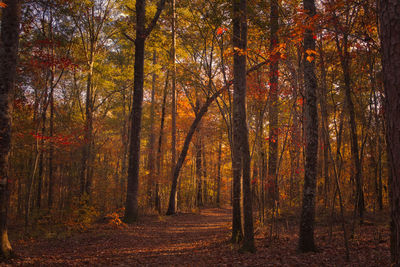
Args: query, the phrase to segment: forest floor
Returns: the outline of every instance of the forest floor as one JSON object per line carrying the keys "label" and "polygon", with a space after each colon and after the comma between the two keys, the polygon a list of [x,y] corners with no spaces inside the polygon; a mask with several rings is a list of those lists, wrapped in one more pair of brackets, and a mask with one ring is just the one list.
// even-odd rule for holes
{"label": "forest floor", "polygon": [[231,220],[231,209],[202,209],[199,213],[181,213],[174,216],[143,216],[137,224],[123,227],[112,226],[106,223],[97,223],[82,233],[76,233],[66,238],[47,238],[32,240],[24,240],[14,241],[12,245],[19,256],[9,262],[9,266],[158,266],[336,266],[389,266],[389,234],[386,228],[382,225],[369,224],[361,227],[350,241],[350,261],[345,261],[345,251],[341,234],[340,228],[334,228],[332,240],[328,237],[328,227],[317,227],[316,240],[320,252],[301,254],[296,251],[298,225],[286,222],[278,237],[272,238],[265,238],[265,232],[256,227],[256,240],[257,252],[253,254],[249,253],[238,253],[236,248],[229,243]]}

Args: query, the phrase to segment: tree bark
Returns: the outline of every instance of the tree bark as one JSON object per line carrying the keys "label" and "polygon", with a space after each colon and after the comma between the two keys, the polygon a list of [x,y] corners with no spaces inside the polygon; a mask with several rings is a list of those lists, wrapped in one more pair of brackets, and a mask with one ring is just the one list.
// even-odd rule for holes
{"label": "tree bark", "polygon": [[[159,177],[162,175],[161,172],[163,159],[162,154],[162,145],[164,134],[164,125],[166,112],[166,108],[167,90],[168,86],[169,72],[167,71],[163,96],[161,111],[161,119],[159,132],[158,143],[157,154],[156,158],[157,170],[157,177]],[[160,215],[161,213],[161,202],[159,192],[159,180],[156,181],[155,204],[156,210],[157,210]]]}
{"label": "tree bark", "polygon": [[383,79],[385,92],[385,114],[386,124],[387,148],[389,163],[389,173],[391,196],[390,202],[391,206],[391,248],[392,266],[400,266],[400,168],[398,163],[400,162],[400,67],[400,3],[396,0],[380,0],[380,10],[379,17],[381,28],[380,34],[381,34],[383,75]]}
{"label": "tree bark", "polygon": [[[200,127],[199,125],[196,129],[196,133],[195,146],[194,144],[195,150],[195,165],[196,173],[195,171],[196,176],[197,186],[196,191],[197,189],[196,196],[196,206],[198,207],[202,207],[203,205],[202,183],[202,171],[203,167],[202,162],[202,140],[200,131]],[[197,99],[195,109],[197,114],[200,107],[200,103]]]}
{"label": "tree bark", "polygon": [[220,135],[218,149],[217,175],[217,188],[216,203],[219,208],[220,206],[220,198],[221,188],[221,169],[222,161],[221,163],[222,149],[222,128],[220,131]]}
{"label": "tree bark", "polygon": [[[247,0],[233,0],[233,19],[232,17],[233,28],[234,65],[233,67],[234,77],[233,106],[233,145],[234,159],[236,170],[236,180],[242,176],[243,196],[243,206],[244,228],[243,243],[241,249],[243,251],[255,252],[252,210],[252,200],[250,184],[250,155],[248,137],[248,131],[246,113],[246,66],[247,44]],[[241,167],[239,172],[236,168]]]}
{"label": "tree bark", "polygon": [[21,2],[18,0],[7,0],[3,2],[7,5],[2,11],[0,42],[0,138],[0,225],[0,232],[1,236],[0,240],[1,252],[1,256],[6,259],[11,257],[13,253],[12,248],[8,239],[7,224],[9,200],[10,193],[9,190],[9,156],[11,145],[11,118],[12,104],[11,100],[14,90],[16,75],[16,69],[18,53],[20,25],[21,17]]}
{"label": "tree bark", "polygon": [[[154,183],[154,178],[155,176],[154,171],[155,155],[154,151],[155,141],[154,127],[155,119],[155,91],[157,76],[155,69],[152,75],[151,105],[150,108],[150,131],[148,139],[148,148],[147,169],[148,173],[147,177],[148,193],[148,202],[149,206],[152,206],[152,186]],[[157,62],[157,58],[156,51],[153,51],[153,67],[155,68]]]}
{"label": "tree bark", "polygon": [[151,32],[155,25],[165,5],[165,0],[161,0],[158,4],[157,11],[149,26],[145,29],[145,12],[146,0],[136,0],[136,28],[135,51],[134,76],[134,83],[133,104],[131,116],[131,127],[129,151],[129,158],[128,177],[127,192],[125,208],[124,221],[127,223],[132,223],[138,220],[138,201],[139,179],[140,142],[140,138],[142,114],[143,93],[144,73],[144,61],[145,41],[147,37]]}
{"label": "tree bark", "polygon": [[[311,50],[315,51],[315,41],[313,37],[313,31],[310,29],[306,29],[304,37],[304,76],[305,98],[305,137],[306,141],[305,152],[305,170],[302,207],[300,224],[299,241],[299,250],[302,252],[315,251],[316,247],[314,241],[315,204],[315,199],[317,168],[318,138],[318,124],[317,101],[316,91],[317,83],[315,72],[315,59],[310,60],[310,59],[306,52],[307,50]],[[314,0],[303,0],[304,9],[308,16],[308,18],[312,18],[316,13],[316,9]]]}
{"label": "tree bark", "polygon": [[175,0],[172,0],[172,49],[171,53],[172,69],[172,89],[171,93],[172,97],[171,109],[171,143],[172,173],[176,162],[176,114],[177,116],[176,109],[176,66],[175,62],[176,58],[176,17]]}
{"label": "tree bark", "polygon": [[271,55],[270,72],[269,110],[268,116],[269,124],[269,142],[268,140],[269,147],[268,170],[268,192],[270,203],[270,207],[274,210],[279,199],[277,179],[277,175],[278,143],[278,133],[279,129],[278,124],[278,100],[278,92],[279,88],[278,84],[279,72],[278,73],[280,55],[276,50],[278,43],[278,35],[277,33],[279,29],[278,20],[279,19],[278,4],[278,0],[271,0],[270,21],[270,51]]}
{"label": "tree bark", "polygon": [[134,223],[138,218],[138,198],[139,176],[140,144],[140,137],[142,114],[143,93],[144,73],[144,60],[145,38],[144,34],[145,22],[145,0],[138,0],[136,3],[136,28],[135,51],[134,76],[134,84],[133,103],[131,117],[131,127],[129,151],[128,180],[126,201],[124,219],[125,223]]}

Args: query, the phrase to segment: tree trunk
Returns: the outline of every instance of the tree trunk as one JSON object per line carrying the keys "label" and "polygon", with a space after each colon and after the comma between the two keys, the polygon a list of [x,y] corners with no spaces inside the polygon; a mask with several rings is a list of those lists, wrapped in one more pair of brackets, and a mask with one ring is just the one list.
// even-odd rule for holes
{"label": "tree trunk", "polygon": [[329,204],[329,197],[330,185],[329,168],[330,166],[328,145],[329,141],[329,127],[328,120],[327,97],[327,81],[325,63],[325,58],[323,48],[321,43],[319,48],[320,60],[320,66],[321,70],[322,82],[321,88],[319,96],[319,101],[321,112],[321,120],[323,152],[323,162],[324,192],[324,203],[325,209]]}
{"label": "tree trunk", "polygon": [[202,188],[203,200],[203,205],[207,205],[209,202],[208,196],[207,171],[207,166],[206,153],[205,146],[203,138],[201,142],[201,146],[202,164],[203,164],[202,169],[202,178],[203,184]]}
{"label": "tree trunk", "polygon": [[172,166],[171,170],[173,173],[173,168],[175,167],[176,159],[176,114],[177,116],[176,109],[176,66],[175,62],[176,58],[176,17],[175,0],[172,0],[172,49],[171,54],[172,68],[172,89],[171,93],[172,97],[171,109],[171,152]]}
{"label": "tree trunk", "polygon": [[0,213],[0,231],[1,237],[0,241],[1,251],[1,256],[6,259],[12,257],[12,248],[8,239],[7,226],[9,199],[10,194],[9,189],[9,156],[11,144],[11,114],[12,104],[11,99],[13,94],[15,82],[19,40],[19,34],[21,15],[21,2],[18,0],[7,0],[3,2],[7,5],[2,11],[0,42],[0,138]]}
{"label": "tree trunk", "polygon": [[134,76],[134,83],[133,104],[131,114],[131,126],[129,152],[128,182],[124,219],[125,223],[134,223],[138,218],[138,200],[139,178],[140,145],[140,138],[142,114],[143,93],[144,73],[144,54],[146,37],[150,34],[158,19],[165,4],[165,0],[161,0],[158,4],[157,11],[148,28],[145,28],[145,12],[146,0],[136,0],[136,28],[135,51]]}
{"label": "tree trunk", "polygon": [[391,190],[391,197],[390,201],[391,207],[391,246],[392,266],[400,266],[400,168],[398,163],[400,162],[400,68],[400,15],[400,3],[396,0],[380,0],[380,12],[379,16],[381,28],[380,34],[381,34],[383,72],[383,78],[385,93],[385,110],[386,124],[387,148],[389,163],[389,175]]}
{"label": "tree trunk", "polygon": [[[201,141],[200,130],[198,126],[196,130],[195,152],[195,159],[196,173],[195,171],[197,184],[196,201],[196,206],[198,207],[202,207],[203,205],[202,184],[202,146]],[[199,105],[199,102],[197,100],[196,105]]]}
{"label": "tree trunk", "polygon": [[[306,140],[305,153],[305,171],[301,217],[300,223],[299,242],[299,249],[301,252],[316,251],[314,240],[315,205],[316,178],[318,145],[318,124],[317,101],[316,91],[317,83],[315,72],[315,60],[310,58],[306,52],[308,49],[315,51],[315,41],[313,37],[313,31],[310,29],[306,29],[304,37],[304,75],[305,97],[305,136]],[[310,19],[316,14],[315,4],[314,0],[303,0],[304,9]]]}
{"label": "tree trunk", "polygon": [[344,40],[343,51],[344,49],[344,55],[342,59],[342,68],[344,73],[345,93],[345,97],[347,109],[349,113],[350,124],[351,142],[351,147],[353,162],[354,160],[355,171],[356,191],[355,208],[358,212],[360,223],[361,225],[363,221],[364,205],[364,197],[363,190],[361,162],[360,159],[358,142],[356,121],[355,120],[355,113],[353,101],[351,95],[351,89],[350,68],[349,64],[350,56],[347,47],[347,36]]}
{"label": "tree trunk", "polygon": [[166,215],[172,215],[176,213],[176,189],[180,170],[182,167],[188,151],[190,143],[197,127],[200,122],[202,118],[206,113],[209,107],[212,103],[223,91],[227,90],[228,86],[226,86],[221,89],[213,94],[211,97],[207,98],[206,102],[202,105],[190,127],[185,139],[184,143],[177,162],[175,166],[172,179],[172,183],[170,192],[168,208]]}
{"label": "tree trunk", "polygon": [[234,64],[233,68],[234,76],[233,107],[233,142],[235,167],[241,166],[241,171],[237,175],[236,179],[242,175],[243,197],[243,206],[244,228],[243,243],[241,249],[243,251],[255,252],[253,225],[252,203],[250,183],[250,157],[246,111],[246,64],[247,42],[247,0],[233,0],[233,47],[238,49],[234,54]]}
{"label": "tree trunk", "polygon": [[220,206],[220,201],[221,183],[221,164],[222,146],[222,128],[220,131],[220,138],[218,148],[218,154],[217,171],[217,188],[216,203],[219,208]]}
{"label": "tree trunk", "polygon": [[[49,212],[51,210],[53,205],[54,199],[53,192],[54,194],[54,186],[53,167],[54,147],[53,142],[50,141],[49,146],[49,159],[48,157],[49,165],[49,172],[48,183],[49,181],[48,188],[48,208]],[[53,87],[50,93],[50,104],[49,133],[49,137],[52,138],[54,134],[54,96]]]}
{"label": "tree trunk", "polygon": [[82,150],[82,154],[80,176],[80,196],[86,195],[84,194],[89,195],[90,191],[88,184],[88,179],[90,170],[89,169],[88,164],[91,154],[91,149],[93,126],[93,117],[92,94],[92,89],[93,67],[93,52],[92,50],[90,56],[89,69],[87,78],[86,91],[86,106],[85,113],[84,144]]}
{"label": "tree trunk", "polygon": [[[45,151],[44,144],[44,138],[42,138],[46,135],[46,131],[47,103],[47,93],[46,91],[44,98],[43,103],[45,107],[43,108],[42,113],[42,124],[41,135],[42,137],[40,141],[39,154],[38,184],[37,192],[36,207],[39,211],[41,207],[42,191],[44,167],[44,149]],[[45,90],[47,91],[47,87]]]}
{"label": "tree trunk", "polygon": [[[151,104],[150,109],[150,132],[148,142],[148,149],[147,168],[148,174],[147,178],[148,192],[148,203],[151,208],[152,205],[152,186],[154,183],[154,169],[155,155],[154,151],[155,141],[154,127],[155,117],[155,91],[157,75],[154,69],[152,76]],[[156,51],[153,51],[153,67],[155,68],[157,61]]]}
{"label": "tree trunk", "polygon": [[138,218],[138,198],[139,176],[140,144],[140,137],[142,114],[143,93],[144,73],[144,59],[145,39],[144,35],[145,15],[145,0],[138,0],[136,3],[136,28],[135,51],[134,76],[134,84],[133,103],[131,117],[131,127],[129,151],[128,180],[126,202],[124,220],[127,223],[134,223]]}
{"label": "tree trunk", "polygon": [[155,207],[159,214],[161,214],[161,204],[159,192],[159,178],[162,174],[161,173],[161,169],[163,159],[162,154],[162,144],[164,132],[164,127],[166,106],[167,92],[168,84],[169,72],[167,72],[163,96],[161,111],[161,118],[159,134],[158,140],[158,144],[156,160],[157,168],[157,179],[155,187],[156,187],[155,198]]}
{"label": "tree trunk", "polygon": [[270,206],[274,211],[279,200],[277,179],[277,175],[278,143],[278,133],[279,129],[278,124],[278,110],[279,106],[278,91],[279,90],[278,83],[279,74],[278,71],[280,54],[276,51],[275,51],[278,44],[278,35],[277,33],[279,29],[278,20],[279,19],[278,4],[278,0],[271,0],[270,21],[270,51],[271,55],[270,72],[269,110],[268,116],[269,124],[269,147],[268,170],[268,195],[270,202]]}

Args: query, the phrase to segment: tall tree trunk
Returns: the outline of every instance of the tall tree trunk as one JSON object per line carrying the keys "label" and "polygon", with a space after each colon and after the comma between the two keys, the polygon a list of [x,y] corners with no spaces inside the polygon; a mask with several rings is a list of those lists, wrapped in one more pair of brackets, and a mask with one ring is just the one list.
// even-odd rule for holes
{"label": "tall tree trunk", "polygon": [[356,121],[355,118],[355,113],[353,101],[351,95],[351,89],[350,68],[349,63],[350,57],[349,52],[347,46],[347,37],[344,37],[343,51],[342,62],[342,67],[344,75],[345,91],[345,97],[347,109],[349,116],[350,123],[351,145],[352,157],[354,162],[355,170],[356,191],[355,208],[358,212],[360,223],[360,225],[363,221],[364,205],[364,198],[363,189],[361,161],[360,159],[358,142]]}
{"label": "tall tree trunk", "polygon": [[122,110],[123,124],[121,133],[122,149],[121,171],[120,184],[121,196],[120,200],[120,204],[122,207],[124,200],[124,198],[123,198],[126,185],[125,186],[126,180],[125,182],[127,172],[126,169],[127,158],[129,142],[129,133],[130,135],[129,126],[129,121],[127,117],[126,108],[127,104],[125,90],[122,94]]}
{"label": "tall tree trunk", "polygon": [[202,178],[203,184],[202,188],[203,200],[203,204],[206,205],[209,203],[208,197],[208,193],[207,174],[207,166],[206,153],[205,146],[203,138],[201,142],[202,162],[203,166],[202,167]]}
{"label": "tall tree trunk", "polygon": [[176,66],[175,62],[176,58],[176,9],[175,4],[176,6],[176,0],[172,0],[172,47],[171,51],[172,75],[172,89],[171,93],[172,97],[171,110],[171,160],[172,158],[171,173],[172,173],[175,166],[176,160],[176,114],[177,116],[176,109]]}
{"label": "tall tree trunk", "polygon": [[385,93],[385,110],[386,124],[387,148],[389,163],[389,173],[391,196],[390,202],[391,206],[391,246],[392,266],[400,266],[400,169],[399,165],[400,159],[400,71],[400,15],[400,2],[396,0],[380,0],[380,12],[379,17],[381,28],[380,34],[381,34],[383,72],[383,78]]}
{"label": "tall tree trunk", "polygon": [[134,84],[133,103],[131,117],[131,127],[129,152],[128,180],[126,202],[125,208],[124,221],[128,223],[134,223],[138,218],[138,198],[139,176],[140,144],[140,137],[142,114],[143,91],[144,75],[144,60],[145,38],[144,34],[145,28],[145,0],[138,0],[136,3],[136,28],[135,51],[134,76]]}
{"label": "tall tree trunk", "polygon": [[[314,241],[315,204],[315,199],[317,168],[318,138],[318,124],[317,101],[316,91],[317,83],[315,72],[315,60],[310,58],[306,52],[308,49],[315,51],[315,41],[313,37],[313,31],[310,29],[306,29],[304,37],[304,76],[305,98],[305,136],[306,140],[305,153],[305,170],[302,207],[300,224],[299,241],[299,250],[303,252],[315,251],[316,247]],[[316,9],[314,0],[303,0],[304,9],[310,20],[316,13]]]}
{"label": "tall tree trunk", "polygon": [[329,141],[329,127],[328,120],[327,97],[327,81],[325,63],[325,58],[323,49],[322,44],[322,40],[319,47],[321,75],[322,77],[322,83],[320,92],[319,96],[319,101],[321,112],[321,121],[323,148],[323,162],[324,192],[324,203],[326,208],[329,203],[329,197],[330,185],[329,168],[330,166],[328,145]]}
{"label": "tall tree trunk", "polygon": [[278,143],[278,133],[279,129],[278,124],[278,112],[279,105],[278,92],[279,88],[278,81],[279,75],[278,71],[280,54],[276,50],[278,43],[278,35],[277,33],[279,29],[278,20],[279,19],[278,4],[278,0],[271,0],[270,21],[270,51],[271,55],[270,72],[269,110],[268,116],[269,122],[269,147],[268,170],[268,182],[269,186],[268,191],[270,201],[270,206],[274,211],[279,200],[277,179],[277,175]]}
{"label": "tall tree trunk", "polygon": [[[147,183],[148,187],[148,202],[149,206],[152,206],[152,189],[154,182],[154,169],[155,155],[154,151],[155,141],[154,127],[155,119],[155,91],[157,75],[154,69],[152,76],[151,104],[150,109],[150,132],[148,142],[148,149],[147,168],[148,174],[147,179],[148,179]],[[155,49],[153,52],[153,67],[155,68],[157,61],[157,57]]]}
{"label": "tall tree trunk", "polygon": [[[44,103],[43,103],[45,106],[42,111],[41,117],[42,121],[42,125],[41,134],[42,137],[40,141],[39,153],[38,174],[38,183],[37,192],[36,207],[39,211],[41,207],[42,191],[44,168],[44,138],[43,138],[46,134],[46,128],[47,108],[47,94],[46,92],[44,99]],[[45,90],[47,91],[47,87]]]}
{"label": "tall tree trunk", "polygon": [[157,154],[156,158],[157,170],[157,180],[155,186],[156,189],[155,194],[155,207],[159,214],[161,214],[161,202],[159,192],[159,178],[162,174],[161,173],[163,157],[162,156],[162,143],[164,135],[164,126],[166,111],[166,103],[168,87],[169,72],[167,70],[167,74],[165,80],[165,85],[164,89],[163,96],[161,111],[161,116],[159,133],[158,142]]}
{"label": "tall tree trunk", "polygon": [[1,251],[1,256],[7,259],[12,256],[12,248],[8,239],[7,226],[9,199],[10,194],[9,189],[9,156],[11,144],[11,118],[12,102],[11,100],[14,90],[18,52],[20,24],[21,16],[21,2],[18,0],[7,0],[3,2],[7,5],[2,11],[0,42],[0,138],[0,213],[0,231],[1,237],[0,241]]}
{"label": "tall tree trunk", "polygon": [[92,94],[92,90],[93,68],[93,49],[90,54],[90,60],[88,64],[89,66],[88,74],[86,84],[86,104],[85,113],[84,136],[84,144],[82,150],[82,154],[80,176],[80,193],[82,197],[85,194],[90,195],[89,181],[88,180],[90,171],[88,165],[90,161],[91,153],[92,136],[93,128],[93,117]]}
{"label": "tall tree trunk", "polygon": [[[196,176],[197,186],[196,191],[197,189],[196,196],[196,205],[197,207],[201,207],[203,206],[203,202],[202,185],[203,185],[202,180],[202,171],[203,167],[202,162],[202,147],[201,138],[200,127],[199,125],[196,129],[195,150],[195,165],[196,173],[195,171]],[[196,101],[196,106],[197,112],[200,107],[199,106],[199,101]]]}
{"label": "tall tree trunk", "polygon": [[220,202],[221,184],[221,166],[222,146],[222,139],[223,133],[221,128],[220,132],[220,136],[218,148],[218,153],[217,172],[217,188],[216,203],[219,208],[220,206]]}
{"label": "tall tree trunk", "polygon": [[[243,206],[244,228],[243,242],[241,250],[246,251],[255,252],[253,225],[252,202],[250,183],[250,157],[246,111],[246,64],[247,42],[247,0],[233,0],[233,47],[238,49],[234,54],[234,80],[233,103],[233,139],[235,167],[241,166],[241,171],[238,176],[242,175],[243,197]],[[238,177],[234,177],[236,180]]]}
{"label": "tall tree trunk", "polygon": [[[48,210],[50,211],[52,208],[54,200],[54,186],[53,167],[54,147],[53,142],[50,141],[49,146],[49,156],[48,161],[49,167],[48,188]],[[50,100],[49,98],[50,104],[49,133],[49,137],[52,138],[54,134],[54,92],[53,87],[50,92]]]}
{"label": "tall tree trunk", "polygon": [[165,0],[160,0],[157,7],[157,11],[148,28],[145,28],[145,12],[146,0],[136,0],[136,28],[135,51],[134,76],[134,84],[133,103],[131,115],[131,126],[129,152],[128,180],[124,219],[125,223],[134,223],[138,218],[138,200],[139,178],[140,145],[140,138],[142,114],[143,93],[144,73],[144,61],[145,41],[147,37],[151,32],[157,22],[158,19],[165,4]]}

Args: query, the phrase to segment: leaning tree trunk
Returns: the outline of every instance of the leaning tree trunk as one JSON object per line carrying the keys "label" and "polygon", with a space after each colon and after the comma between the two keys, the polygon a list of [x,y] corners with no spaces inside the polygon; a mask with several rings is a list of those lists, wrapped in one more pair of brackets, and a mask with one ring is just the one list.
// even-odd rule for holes
{"label": "leaning tree trunk", "polygon": [[[299,237],[299,250],[303,252],[314,251],[316,250],[314,239],[315,204],[315,199],[317,168],[318,136],[318,124],[317,101],[316,92],[317,84],[315,72],[315,59],[305,52],[309,50],[315,51],[315,41],[313,37],[313,32],[311,29],[307,29],[304,36],[304,75],[305,97],[305,137],[306,141],[305,152],[305,172],[303,192],[303,197]],[[310,20],[316,13],[316,9],[314,0],[303,0],[304,9]]]}
{"label": "leaning tree trunk", "polygon": [[233,147],[235,166],[240,166],[241,170],[243,191],[243,206],[244,228],[243,244],[241,248],[244,251],[255,252],[253,224],[251,189],[250,186],[250,158],[246,112],[246,67],[247,33],[247,0],[233,0],[233,44],[234,48],[238,48],[234,54],[234,80],[233,103]]}
{"label": "leaning tree trunk", "polygon": [[[169,200],[168,209],[166,215],[172,215],[176,213],[176,197],[175,199],[176,190],[179,174],[185,160],[189,147],[191,141],[196,129],[202,118],[206,113],[209,107],[217,98],[219,96],[225,91],[229,89],[229,88],[233,81],[229,81],[224,87],[214,93],[214,94],[207,98],[206,102],[202,105],[190,127],[185,139],[183,146],[176,164],[175,165],[173,174]],[[265,61],[249,69],[246,74],[248,74],[257,69],[265,65],[268,61]],[[239,207],[239,213],[240,211],[240,197],[238,201]],[[239,194],[240,192],[240,180],[239,182]],[[239,224],[240,222],[240,212],[239,214]],[[241,227],[239,228],[241,232]]]}
{"label": "leaning tree trunk", "polygon": [[12,248],[8,239],[7,226],[7,214],[9,203],[9,159],[9,155],[11,144],[11,113],[12,105],[11,98],[13,93],[15,81],[19,39],[19,34],[21,15],[21,2],[18,0],[4,1],[7,6],[2,13],[0,40],[0,231],[1,237],[0,242],[1,250],[0,255],[4,258],[9,258],[12,254]]}
{"label": "leaning tree trunk", "polygon": [[391,246],[392,266],[400,266],[400,168],[398,163],[400,162],[400,68],[400,2],[397,0],[380,0],[380,12],[379,16],[381,27],[380,35],[381,33],[383,72],[383,77],[385,93],[385,106],[387,145],[388,157],[390,166],[391,190]]}
{"label": "leaning tree trunk", "polygon": [[172,183],[170,192],[168,208],[166,215],[172,215],[176,213],[176,197],[177,184],[179,176],[179,173],[182,167],[186,157],[189,147],[190,143],[198,125],[203,117],[207,112],[208,108],[217,97],[230,86],[226,86],[221,89],[208,98],[206,101],[201,107],[197,113],[195,118],[190,127],[185,139],[183,146],[176,164],[175,165],[172,179]]}

